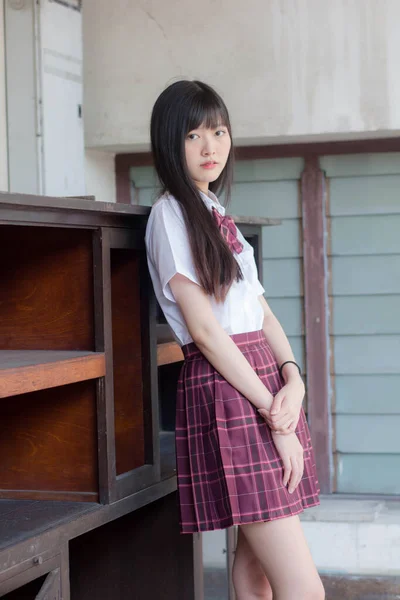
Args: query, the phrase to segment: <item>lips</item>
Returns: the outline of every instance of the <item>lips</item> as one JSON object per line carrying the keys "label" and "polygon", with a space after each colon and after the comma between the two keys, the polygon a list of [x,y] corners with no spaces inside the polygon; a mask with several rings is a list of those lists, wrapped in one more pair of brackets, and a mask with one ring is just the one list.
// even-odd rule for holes
{"label": "lips", "polygon": [[216,167],[218,163],[214,161],[209,161],[207,162],[200,165],[200,166],[206,169],[210,169]]}

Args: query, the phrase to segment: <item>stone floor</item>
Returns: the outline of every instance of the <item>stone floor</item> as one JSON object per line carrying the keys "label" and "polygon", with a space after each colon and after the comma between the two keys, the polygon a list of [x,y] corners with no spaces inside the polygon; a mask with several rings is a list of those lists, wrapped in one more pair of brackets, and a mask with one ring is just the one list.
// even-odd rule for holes
{"label": "stone floor", "polygon": [[[386,577],[369,578],[347,577],[330,577],[322,576],[327,594],[326,600],[400,600],[400,577]],[[224,570],[212,569],[206,569],[204,575],[205,591],[204,600],[229,600],[226,573]]]}

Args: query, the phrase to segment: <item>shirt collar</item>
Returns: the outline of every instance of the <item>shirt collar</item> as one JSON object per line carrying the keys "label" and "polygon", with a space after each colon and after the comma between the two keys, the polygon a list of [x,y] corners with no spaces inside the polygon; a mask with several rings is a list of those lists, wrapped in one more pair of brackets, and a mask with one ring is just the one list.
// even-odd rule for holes
{"label": "shirt collar", "polygon": [[225,207],[220,204],[217,197],[210,191],[208,191],[208,194],[204,193],[205,192],[200,191],[200,195],[203,200],[210,210],[214,207],[215,207],[222,216],[225,216]]}

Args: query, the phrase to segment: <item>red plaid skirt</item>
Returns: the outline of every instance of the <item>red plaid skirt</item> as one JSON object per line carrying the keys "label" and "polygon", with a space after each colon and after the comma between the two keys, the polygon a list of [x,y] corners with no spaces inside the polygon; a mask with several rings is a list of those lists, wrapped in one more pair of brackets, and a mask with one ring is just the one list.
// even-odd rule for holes
{"label": "red plaid skirt", "polygon": [[[176,423],[176,449],[181,533],[189,533],[226,528],[235,525],[272,520],[301,513],[304,508],[319,504],[319,492],[314,455],[304,411],[302,409],[296,432],[304,450],[304,472],[302,480],[292,495],[282,483],[283,464],[272,440],[270,429],[253,405],[221,376],[192,342],[182,347],[185,359],[178,381]],[[247,359],[272,395],[276,395],[284,383],[280,377],[276,360],[262,330],[230,336]]]}

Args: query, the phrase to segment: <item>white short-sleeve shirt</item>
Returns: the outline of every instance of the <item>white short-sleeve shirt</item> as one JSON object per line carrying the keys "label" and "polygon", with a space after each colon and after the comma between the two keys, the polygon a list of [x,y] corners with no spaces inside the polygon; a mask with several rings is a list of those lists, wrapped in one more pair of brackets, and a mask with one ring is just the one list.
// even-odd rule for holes
{"label": "white short-sleeve shirt", "polygon": [[[165,194],[156,201],[151,210],[146,229],[145,239],[149,271],[157,299],[176,340],[181,346],[193,341],[188,330],[182,314],[174,298],[169,282],[175,274],[180,273],[200,286],[194,266],[189,240],[181,208],[179,203],[172,195]],[[238,238],[244,246],[240,254],[234,253],[235,258],[241,267],[244,279],[238,282],[234,280],[223,303],[217,303],[212,295],[210,297],[211,306],[217,320],[229,335],[259,330],[262,328],[264,313],[258,298],[265,291],[259,280],[252,246],[248,243],[238,229]],[[221,214],[225,216],[225,209],[211,192],[207,195],[201,192],[201,196],[209,210],[214,206]]]}

